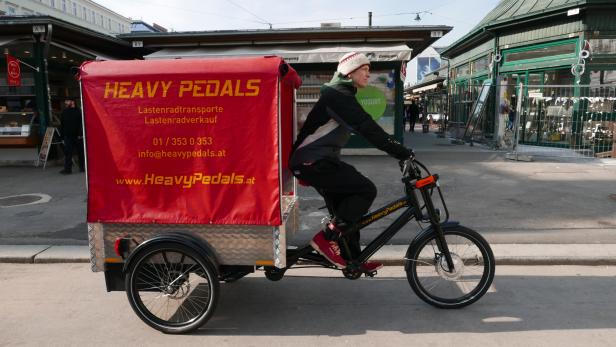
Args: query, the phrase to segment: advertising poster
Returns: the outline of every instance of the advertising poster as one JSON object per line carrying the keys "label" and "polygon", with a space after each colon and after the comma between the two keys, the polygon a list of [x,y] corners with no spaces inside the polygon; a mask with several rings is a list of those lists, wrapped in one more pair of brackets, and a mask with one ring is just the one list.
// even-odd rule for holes
{"label": "advertising poster", "polygon": [[417,57],[417,82],[422,81],[425,77],[427,75],[436,70],[440,67],[440,60],[436,57]]}
{"label": "advertising poster", "polygon": [[280,203],[278,97],[280,58],[257,58],[202,60],[121,61],[91,62],[83,64],[81,75],[83,91],[88,161],[88,222],[191,224],[231,224],[280,225]]}
{"label": "advertising poster", "polygon": [[386,132],[392,135],[394,134],[395,98],[395,70],[378,70],[376,71],[371,71],[368,86],[364,88],[358,89],[356,96],[359,103],[364,109]]}

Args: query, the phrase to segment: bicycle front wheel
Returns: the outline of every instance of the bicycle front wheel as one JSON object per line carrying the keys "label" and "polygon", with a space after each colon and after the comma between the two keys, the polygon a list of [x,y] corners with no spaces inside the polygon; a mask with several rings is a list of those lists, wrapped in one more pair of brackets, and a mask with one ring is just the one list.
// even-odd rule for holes
{"label": "bicycle front wheel", "polygon": [[443,253],[439,250],[435,233],[429,233],[412,243],[407,253],[407,264],[406,268],[407,278],[412,289],[423,301],[440,308],[460,308],[472,304],[485,294],[493,281],[495,266],[494,256],[488,243],[480,234],[468,228],[459,225],[443,229],[445,240],[454,264],[454,270],[450,271]]}

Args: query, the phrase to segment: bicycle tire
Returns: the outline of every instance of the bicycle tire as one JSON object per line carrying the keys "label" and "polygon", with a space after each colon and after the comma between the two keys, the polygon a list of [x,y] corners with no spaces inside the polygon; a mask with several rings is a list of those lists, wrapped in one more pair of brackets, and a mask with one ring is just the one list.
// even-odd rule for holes
{"label": "bicycle tire", "polygon": [[160,242],[152,245],[140,251],[135,256],[131,262],[125,280],[126,290],[129,303],[139,318],[148,325],[164,333],[173,334],[187,333],[199,328],[211,318],[215,310],[219,295],[219,283],[217,271],[212,263],[193,249],[184,245],[172,242]]}
{"label": "bicycle tire", "polygon": [[[477,301],[487,292],[494,278],[495,264],[494,255],[487,241],[478,233],[471,229],[459,225],[445,228],[443,232],[456,269],[453,273],[446,271],[447,267],[446,262],[436,246],[436,233],[429,233],[422,236],[410,245],[408,251],[406,271],[408,281],[411,287],[418,297],[427,303],[436,307],[451,309],[464,307]],[[468,270],[473,270],[471,274],[467,276]],[[467,291],[469,284],[474,287]]]}

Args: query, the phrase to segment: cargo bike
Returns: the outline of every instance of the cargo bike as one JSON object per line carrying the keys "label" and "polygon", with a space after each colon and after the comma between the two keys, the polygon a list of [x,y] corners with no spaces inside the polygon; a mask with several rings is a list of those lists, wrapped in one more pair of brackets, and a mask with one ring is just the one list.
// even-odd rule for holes
{"label": "cargo bike", "polygon": [[[149,326],[166,333],[184,333],[197,329],[210,319],[215,310],[222,282],[232,282],[259,269],[269,280],[278,281],[290,269],[309,266],[337,269],[310,247],[290,247],[287,240],[299,229],[298,184],[286,166],[298,125],[295,109],[295,91],[301,83],[296,73],[280,57],[265,57],[216,59],[88,62],[80,68],[87,160],[88,201],[88,229],[92,271],[104,273],[107,291],[125,291],[132,309]],[[426,225],[411,242],[404,258],[404,266],[411,289],[425,302],[440,308],[459,308],[475,302],[487,292],[494,277],[494,257],[489,245],[477,232],[451,221],[438,184],[438,175],[432,174],[414,157],[401,163],[401,197],[369,213],[358,224],[346,229],[345,234],[355,232],[393,213],[399,213],[391,225],[367,245],[356,259],[350,259],[342,274],[349,280],[376,274],[362,272],[360,264],[371,257],[412,219]],[[436,191],[442,201],[443,214],[433,203],[432,195]],[[348,247],[344,235],[337,235],[342,247]]]}

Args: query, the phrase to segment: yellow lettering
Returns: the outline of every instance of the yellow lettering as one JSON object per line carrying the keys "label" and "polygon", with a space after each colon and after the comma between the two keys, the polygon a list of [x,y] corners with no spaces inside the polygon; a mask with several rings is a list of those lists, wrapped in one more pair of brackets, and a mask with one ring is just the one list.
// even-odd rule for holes
{"label": "yellow lettering", "polygon": [[[206,89],[206,96],[218,96],[220,87],[220,81],[216,80],[209,80]],[[214,86],[214,90],[211,90],[210,86]]]}
{"label": "yellow lettering", "polygon": [[116,97],[117,93],[117,87],[118,83],[116,82],[113,83],[113,89],[111,86],[111,82],[106,82],[105,87],[104,98],[108,98],[109,94],[111,93],[114,98]]}
{"label": "yellow lettering", "polygon": [[162,96],[163,98],[167,96],[167,93],[172,83],[172,81],[166,81],[168,82],[162,81],[163,94]]}
{"label": "yellow lettering", "polygon": [[120,98],[127,99],[131,97],[128,93],[128,86],[129,88],[132,84],[132,82],[120,82],[119,85],[118,98]]}
{"label": "yellow lettering", "polygon": [[232,96],[233,94],[232,83],[230,80],[226,80],[223,86],[221,91],[220,96],[224,96],[227,95]]}
{"label": "yellow lettering", "polygon": [[235,91],[235,96],[244,96],[244,93],[240,91],[241,87],[242,80],[236,80]]}
{"label": "yellow lettering", "polygon": [[157,89],[158,87],[159,81],[155,81],[152,85],[152,82],[148,81],[146,84],[147,90],[147,94],[149,98],[153,98],[156,94]]}
{"label": "yellow lettering", "polygon": [[195,80],[194,83],[193,96],[196,97],[203,97],[205,96],[202,85],[207,83],[207,81],[205,80]]}
{"label": "yellow lettering", "polygon": [[[181,81],[181,84],[179,90],[179,97],[183,97],[184,92],[188,92],[192,90],[193,86],[193,82],[191,81]],[[163,84],[163,89],[164,87],[164,82]]]}
{"label": "yellow lettering", "polygon": [[261,82],[261,80],[259,79],[252,79],[247,81],[247,89],[253,91],[250,93],[245,93],[245,96],[258,96],[260,91],[260,87],[259,86]]}
{"label": "yellow lettering", "polygon": [[138,96],[138,97],[143,98],[143,87],[142,82],[136,82],[132,93],[131,98],[134,98]]}

